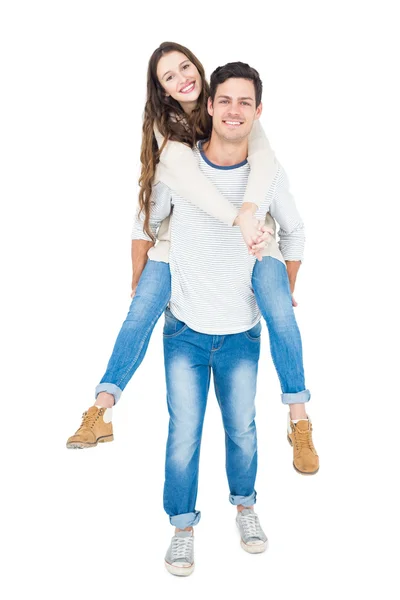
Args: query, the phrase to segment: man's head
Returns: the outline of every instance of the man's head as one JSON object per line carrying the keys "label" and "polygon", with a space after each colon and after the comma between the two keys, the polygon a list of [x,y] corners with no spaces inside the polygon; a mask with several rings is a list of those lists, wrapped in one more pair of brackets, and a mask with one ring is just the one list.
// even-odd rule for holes
{"label": "man's head", "polygon": [[252,128],[254,121],[260,117],[262,110],[261,98],[262,94],[262,83],[257,71],[246,64],[241,62],[234,62],[218,68],[212,73],[210,81],[210,96],[208,102],[208,111],[213,119],[213,133],[226,141],[239,142],[247,138]]}

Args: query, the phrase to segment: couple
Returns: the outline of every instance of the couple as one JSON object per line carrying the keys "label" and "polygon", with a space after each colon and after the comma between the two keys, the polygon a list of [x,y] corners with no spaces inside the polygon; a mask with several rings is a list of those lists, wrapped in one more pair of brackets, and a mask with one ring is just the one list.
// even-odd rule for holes
{"label": "couple", "polygon": [[[175,575],[188,575],[194,570],[193,529],[201,517],[196,507],[200,441],[212,369],[216,395],[222,412],[226,441],[226,465],[231,503],[237,506],[237,520],[243,549],[254,554],[265,550],[267,540],[254,509],[257,448],[254,405],[260,344],[261,313],[268,326],[272,356],[281,383],[283,404],[289,404],[288,438],[293,447],[293,465],[300,473],[311,474],[318,471],[319,459],[312,442],[312,428],[304,407],[311,395],[305,387],[300,334],[294,317],[292,293],[303,252],[304,239],[303,224],[288,188],[287,175],[276,160],[260,125],[262,84],[257,71],[242,62],[231,63],[215,70],[208,87],[201,62],[187,49],[175,43],[163,43],[153,54],[149,62],[147,97],[143,127],[139,211],[132,233],[133,299],[102,380],[97,387],[95,404],[85,412],[79,430],[67,441],[68,448],[85,448],[113,439],[112,408],[145,355],[154,325],[165,310],[164,346],[168,409],[170,417],[165,470],[164,507],[176,529],[164,561],[168,570]],[[275,218],[280,226],[279,247],[275,240]]]}

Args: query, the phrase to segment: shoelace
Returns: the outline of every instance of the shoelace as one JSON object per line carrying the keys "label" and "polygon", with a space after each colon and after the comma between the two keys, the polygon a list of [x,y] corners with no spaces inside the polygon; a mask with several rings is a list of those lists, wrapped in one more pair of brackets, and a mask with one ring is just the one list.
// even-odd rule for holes
{"label": "shoelace", "polygon": [[99,417],[99,416],[103,414],[103,409],[98,409],[100,410],[95,413],[93,412],[89,415],[87,410],[82,415],[82,422],[78,430],[78,431],[84,427],[87,428],[92,428],[95,423]]}
{"label": "shoelace", "polygon": [[192,559],[191,559],[193,544],[193,536],[186,537],[174,537],[172,543],[172,562],[182,560],[190,563]]}
{"label": "shoelace", "polygon": [[258,516],[254,514],[249,514],[247,515],[241,515],[240,520],[243,527],[244,531],[246,537],[254,537],[261,538],[261,528],[259,522]]}
{"label": "shoelace", "polygon": [[293,431],[297,449],[300,450],[303,448],[312,449],[310,450],[315,451],[313,444],[311,434],[312,428],[310,424],[310,429],[305,431],[300,430],[295,427]]}

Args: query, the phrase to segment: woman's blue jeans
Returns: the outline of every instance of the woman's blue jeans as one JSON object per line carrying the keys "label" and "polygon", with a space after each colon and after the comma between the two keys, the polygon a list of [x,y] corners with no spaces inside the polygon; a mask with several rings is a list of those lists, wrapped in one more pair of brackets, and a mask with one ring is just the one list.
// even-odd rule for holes
{"label": "woman's blue jeans", "polygon": [[[281,384],[283,404],[304,403],[310,399],[310,392],[305,388],[301,339],[299,330],[295,319],[286,267],[281,261],[271,257],[264,257],[262,261],[256,261],[253,271],[252,284],[257,302],[268,328],[272,358]],[[105,373],[95,391],[95,396],[104,391],[114,395],[116,404],[125,387],[144,358],[154,326],[167,306],[171,296],[171,281],[169,264],[149,260],[145,266],[127,316],[121,328]]]}

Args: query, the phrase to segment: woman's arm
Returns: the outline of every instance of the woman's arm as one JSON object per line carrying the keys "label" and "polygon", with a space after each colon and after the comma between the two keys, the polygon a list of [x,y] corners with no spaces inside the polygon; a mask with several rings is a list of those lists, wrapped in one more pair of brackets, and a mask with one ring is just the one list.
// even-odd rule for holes
{"label": "woman's arm", "polygon": [[[201,173],[191,148],[181,142],[169,141],[162,152],[156,174],[158,178],[181,196],[216,219],[232,226],[238,214],[237,210],[217,189],[205,175]],[[165,140],[155,125],[154,132],[159,148]]]}
{"label": "woman's arm", "polygon": [[[239,226],[245,242],[249,248],[259,239],[259,222],[252,216],[256,210],[256,205],[246,205],[239,211],[222,195],[212,183],[200,170],[191,148],[181,142],[169,141],[161,153],[160,160],[156,172],[156,178],[164,183],[171,189],[211,216],[230,226],[235,225]],[[164,139],[156,126],[154,126],[154,133],[160,149]]]}
{"label": "woman's arm", "polygon": [[277,173],[278,165],[276,158],[259,120],[255,120],[249,138],[248,157],[248,161],[251,168],[243,203],[254,203],[259,208],[266,197],[269,189]]}

